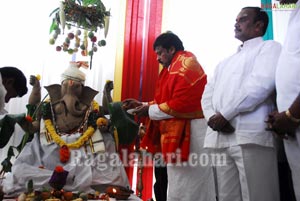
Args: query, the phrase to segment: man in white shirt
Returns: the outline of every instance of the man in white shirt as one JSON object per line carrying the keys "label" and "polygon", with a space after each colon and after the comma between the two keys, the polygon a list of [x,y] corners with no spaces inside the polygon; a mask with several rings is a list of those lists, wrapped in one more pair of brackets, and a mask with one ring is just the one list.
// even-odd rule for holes
{"label": "man in white shirt", "polygon": [[208,121],[209,126],[206,134],[204,146],[217,154],[225,154],[226,157],[219,157],[223,161],[217,161],[216,168],[217,194],[219,201],[279,201],[279,191],[276,152],[274,145],[274,140],[271,132],[265,130],[266,126],[265,121],[269,113],[275,107],[272,94],[275,89],[275,74],[277,59],[281,50],[281,45],[274,41],[263,41],[262,37],[265,33],[268,23],[268,16],[264,11],[257,7],[246,7],[241,10],[236,19],[235,30],[235,37],[243,43],[239,48],[237,52],[220,63],[216,68],[213,77],[208,82],[205,88],[201,101],[205,117]]}
{"label": "man in white shirt", "polygon": [[300,201],[300,126],[300,81],[299,77],[300,73],[300,7],[300,1],[297,1],[294,11],[291,13],[286,36],[280,57],[279,57],[276,74],[276,80],[277,100],[278,112],[274,112],[270,114],[269,123],[269,128],[276,131],[276,133],[284,138],[284,145],[287,158],[291,169],[294,189],[297,201]]}
{"label": "man in white shirt", "polygon": [[0,115],[7,113],[5,109],[4,110],[5,103],[8,103],[11,98],[20,97],[21,97],[26,94],[28,90],[27,87],[26,78],[22,71],[14,67],[3,67],[1,68],[0,69]]}

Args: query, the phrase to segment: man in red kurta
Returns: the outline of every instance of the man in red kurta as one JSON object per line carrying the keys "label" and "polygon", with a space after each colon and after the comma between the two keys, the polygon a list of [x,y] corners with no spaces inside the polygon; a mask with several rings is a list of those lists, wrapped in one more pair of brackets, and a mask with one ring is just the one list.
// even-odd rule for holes
{"label": "man in red kurta", "polygon": [[210,165],[200,163],[201,154],[207,154],[203,148],[203,142],[206,130],[206,123],[203,117],[201,106],[201,98],[206,82],[206,75],[196,58],[191,52],[185,51],[181,40],[174,33],[162,33],[155,41],[153,47],[157,55],[157,59],[164,68],[160,73],[156,88],[154,100],[150,102],[142,102],[132,99],[123,100],[123,108],[126,109],[134,108],[134,114],[138,116],[148,116],[149,120],[147,127],[146,134],[141,143],[141,147],[147,148],[148,151],[156,154],[161,152],[164,160],[167,164],[168,180],[169,184],[168,193],[168,201],[179,200],[187,200],[210,201],[215,199],[213,179]]}

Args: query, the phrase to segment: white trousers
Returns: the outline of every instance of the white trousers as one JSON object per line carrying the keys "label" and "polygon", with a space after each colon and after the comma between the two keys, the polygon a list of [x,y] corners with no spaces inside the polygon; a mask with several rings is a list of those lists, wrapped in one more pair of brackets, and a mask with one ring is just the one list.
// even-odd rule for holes
{"label": "white trousers", "polygon": [[292,138],[288,140],[284,140],[284,144],[287,158],[289,163],[292,174],[292,178],[293,182],[294,190],[297,201],[300,201],[300,129],[298,129],[296,134],[296,138]]}
{"label": "white trousers", "polygon": [[214,149],[217,154],[221,154],[226,157],[218,157],[223,161],[218,161],[218,165],[216,167],[217,195],[220,201],[280,201],[278,174],[276,153],[274,148],[260,146],[253,144],[248,144],[246,145],[236,146],[220,149]]}

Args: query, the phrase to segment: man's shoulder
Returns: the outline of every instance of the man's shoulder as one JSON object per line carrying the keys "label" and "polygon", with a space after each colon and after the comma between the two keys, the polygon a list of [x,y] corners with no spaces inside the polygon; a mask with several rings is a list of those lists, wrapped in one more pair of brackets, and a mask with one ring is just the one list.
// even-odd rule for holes
{"label": "man's shoulder", "polygon": [[274,47],[281,48],[282,47],[281,43],[278,42],[274,40],[264,40],[263,43],[265,46],[270,47]]}
{"label": "man's shoulder", "polygon": [[198,61],[196,57],[193,53],[186,51],[182,51],[177,57],[171,65],[170,72],[176,72],[180,71],[182,73],[189,71],[203,71],[202,67]]}
{"label": "man's shoulder", "polygon": [[281,51],[282,47],[282,46],[279,42],[272,40],[265,40],[261,46],[260,46],[259,50],[261,50],[258,52],[264,53],[268,53],[269,55],[273,55],[274,57],[278,57]]}

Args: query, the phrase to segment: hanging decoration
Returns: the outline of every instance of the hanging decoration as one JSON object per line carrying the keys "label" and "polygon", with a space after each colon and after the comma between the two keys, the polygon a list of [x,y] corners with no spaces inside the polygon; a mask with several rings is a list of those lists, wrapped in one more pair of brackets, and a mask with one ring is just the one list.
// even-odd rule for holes
{"label": "hanging decoration", "polygon": [[[52,23],[50,27],[50,32],[51,36],[49,41],[50,45],[55,46],[55,50],[59,52],[63,52],[67,53],[71,55],[80,52],[82,56],[90,56],[90,69],[92,62],[93,54],[98,51],[98,47],[102,47],[106,45],[106,41],[105,39],[108,33],[109,21],[110,15],[110,11],[107,11],[103,3],[99,0],[64,0],[60,2],[60,6],[51,12],[50,17],[53,16]],[[103,37],[101,40],[100,37],[101,37],[100,30],[103,30]]]}

